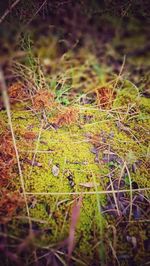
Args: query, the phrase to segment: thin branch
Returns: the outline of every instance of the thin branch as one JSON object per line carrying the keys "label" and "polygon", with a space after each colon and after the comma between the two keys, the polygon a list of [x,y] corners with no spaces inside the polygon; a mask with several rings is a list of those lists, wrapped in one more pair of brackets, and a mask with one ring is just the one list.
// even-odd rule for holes
{"label": "thin branch", "polygon": [[45,0],[42,4],[37,10],[30,20],[29,20],[25,26],[25,27],[29,25],[32,21],[34,18],[35,16],[36,18],[36,16],[40,11],[45,4],[46,4],[47,0]]}
{"label": "thin branch", "polygon": [[116,81],[114,85],[113,89],[115,89],[121,77],[125,64],[126,60],[126,56],[124,54],[123,61],[123,62],[121,66],[120,71],[116,79]]}
{"label": "thin branch", "polygon": [[43,126],[43,119],[41,122],[41,127],[40,128],[38,137],[35,150],[32,161],[32,165],[31,163],[32,166],[29,173],[28,178],[31,176],[33,169],[33,167],[35,160],[38,150],[40,140],[42,132]]}
{"label": "thin branch", "polygon": [[[109,178],[111,187],[114,200],[118,214],[119,217],[120,215],[120,213],[117,199],[116,194],[113,192],[115,191],[114,188],[113,183],[110,172],[109,174]],[[109,147],[108,152],[109,150],[108,156],[108,160],[109,162],[110,152],[110,144]]]}
{"label": "thin branch", "polygon": [[5,18],[12,10],[20,1],[21,0],[15,0],[17,1],[13,2],[11,6],[7,8],[3,15],[2,15],[0,19],[0,23],[2,23]]}
{"label": "thin branch", "polygon": [[[117,190],[111,191],[113,190],[104,191],[106,190],[100,191],[84,191],[68,192],[26,192],[26,195],[51,195],[55,196],[60,195],[80,195],[82,193],[84,195],[93,195],[93,194],[95,195],[96,193],[100,194],[104,194],[104,195],[117,193],[124,192],[130,192],[131,190],[131,189],[123,189],[121,190]],[[149,188],[146,188],[132,189],[132,191],[133,192],[150,191],[150,186]]]}
{"label": "thin branch", "polygon": [[133,203],[132,205],[133,199],[132,182],[131,177],[126,161],[125,163],[125,167],[128,175],[130,188],[130,209],[129,216],[129,220],[130,222],[132,217],[132,213],[133,205],[132,207]]}

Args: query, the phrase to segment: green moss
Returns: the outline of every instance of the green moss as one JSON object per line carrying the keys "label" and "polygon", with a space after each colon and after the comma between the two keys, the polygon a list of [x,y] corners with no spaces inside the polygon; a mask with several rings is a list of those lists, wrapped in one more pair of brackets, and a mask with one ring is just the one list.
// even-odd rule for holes
{"label": "green moss", "polygon": [[[95,181],[99,184],[98,189],[102,189],[99,178],[101,170],[94,160],[95,155],[90,152],[92,146],[87,140],[84,133],[89,132],[94,133],[93,129],[97,131],[100,127],[97,120],[103,115],[97,110],[92,112],[93,119],[90,123],[96,123],[95,126],[81,126],[81,121],[68,127],[64,126],[56,131],[52,129],[43,129],[40,140],[37,148],[37,140],[26,140],[22,135],[27,131],[38,132],[40,128],[40,123],[37,118],[30,113],[30,112],[16,111],[12,112],[12,121],[16,136],[18,150],[23,161],[22,166],[26,192],[41,192],[58,193],[62,192],[67,193],[78,191],[78,192],[95,190],[95,187],[86,189],[88,188],[79,185],[82,183],[93,182],[93,174],[95,177]],[[48,227],[51,231],[51,234],[40,239],[41,243],[47,243],[51,241],[54,243],[59,241],[67,237],[69,231],[70,217],[70,209],[72,202],[72,196],[48,195],[50,196],[38,196],[37,202],[33,208],[30,208],[30,215],[33,220],[44,221],[39,226],[44,229]],[[96,197],[92,196],[84,196],[81,211],[80,221],[78,226],[76,238],[79,239],[79,235],[83,235],[78,248],[80,251],[80,256],[90,257],[92,253],[91,248],[91,236],[88,232],[92,232],[93,224],[93,219],[98,221],[100,210],[98,210]],[[34,160],[40,164],[40,166],[31,166],[32,159],[36,148],[39,149]],[[58,165],[59,169],[59,176],[54,176],[52,172],[53,165]],[[71,175],[74,182],[74,186],[70,186],[68,176]],[[1,114],[6,120],[6,114],[1,112]],[[99,199],[100,202],[105,199],[101,196]],[[19,181],[17,177],[16,182],[19,188]],[[82,117],[86,112],[82,111],[81,114]],[[64,200],[64,204],[60,204],[58,203]],[[104,124],[104,128],[106,128],[108,124]],[[66,198],[68,203],[68,208],[66,202]],[[28,157],[28,161],[24,160]],[[48,213],[47,209],[51,209]],[[90,110],[88,112],[90,115]]]}
{"label": "green moss", "polygon": [[124,80],[123,88],[119,90],[118,90],[116,99],[115,100],[113,105],[116,109],[116,107],[121,107],[125,106],[129,104],[132,105],[130,104],[135,104],[139,99],[139,94],[138,90],[133,84],[126,80],[125,82]]}
{"label": "green moss", "polygon": [[[43,167],[33,167],[32,174],[28,178],[28,173],[30,172],[31,166],[27,164],[24,164],[24,174],[26,177],[26,189],[32,186],[34,192],[42,192],[46,191],[49,192],[70,191],[69,183],[67,177],[67,172],[72,174],[75,184],[75,189],[79,182],[80,183],[92,181],[87,177],[91,172],[91,171],[97,175],[99,171],[99,167],[94,163],[94,157],[90,150],[90,144],[86,142],[81,130],[77,133],[75,128],[75,135],[74,132],[74,126],[67,132],[66,128],[57,131],[51,130],[50,131],[46,130],[42,133],[41,137],[41,141],[45,141],[47,145],[39,144],[38,150],[42,150],[51,151],[50,153],[38,153],[36,157],[36,161],[40,163]],[[53,176],[52,171],[53,165],[58,165],[59,169],[59,174],[57,177]],[[31,160],[32,155],[28,152],[28,156]]]}
{"label": "green moss", "polygon": [[[110,149],[126,162],[130,172],[131,180],[136,182],[139,187],[150,187],[148,168],[149,148],[148,149],[149,133],[149,99],[140,96],[138,89],[129,81],[125,80],[122,89],[118,89],[116,98],[113,104],[112,110],[101,110],[93,104],[75,105],[79,112],[79,116],[77,122],[68,126],[64,126],[56,130],[52,128],[43,128],[40,137],[39,142],[37,142],[41,125],[41,114],[34,114],[32,111],[24,110],[26,104],[16,104],[12,106],[12,123],[15,133],[18,150],[20,156],[22,169],[26,192],[33,193],[45,193],[45,195],[35,195],[36,203],[29,208],[31,218],[34,222],[39,220],[39,225],[42,230],[49,230],[49,234],[42,234],[37,241],[38,244],[43,245],[54,244],[60,242],[68,237],[71,218],[71,207],[75,197],[69,193],[95,192],[95,194],[84,194],[79,221],[76,231],[76,247],[74,253],[77,258],[84,261],[90,265],[94,259],[95,254],[102,253],[101,247],[98,243],[100,238],[106,238],[103,236],[106,220],[101,214],[101,206],[105,205],[105,196],[96,194],[96,191],[106,190],[109,180],[108,174],[112,171],[111,166],[115,167],[115,179],[120,178],[120,174],[122,170],[122,165],[107,163],[103,162],[103,152]],[[97,136],[102,143],[101,134],[103,134],[103,142],[107,145],[99,150],[99,164],[95,162],[95,155],[90,151],[93,147],[87,136]],[[80,75],[78,76],[79,69],[77,68],[71,70],[77,75],[71,82],[76,87],[86,68],[80,69]],[[28,140],[24,138],[24,133],[30,131],[36,133],[37,137],[33,140]],[[8,126],[6,112],[1,111],[0,116],[5,126]],[[59,174],[55,176],[52,169],[55,164],[59,169]],[[16,187],[20,187],[19,177],[15,177]],[[52,118],[56,110],[47,114],[47,118]],[[136,163],[137,169],[135,173],[132,172],[132,165]],[[93,184],[90,189],[83,185],[87,183]],[[126,188],[129,188],[128,178],[126,176]],[[122,122],[123,128],[117,125],[117,121]],[[93,86],[91,82],[84,92]],[[98,84],[97,77],[94,84]],[[26,215],[25,209],[21,212]],[[34,157],[34,164],[32,167],[32,161]],[[45,55],[41,53],[42,58]]]}
{"label": "green moss", "polygon": [[145,113],[149,114],[150,112],[150,99],[149,98],[141,97],[139,101],[139,105],[142,112]]}
{"label": "green moss", "polygon": [[[41,136],[37,144],[41,123],[42,113],[32,113],[31,101],[11,104],[12,125],[14,129],[21,165],[26,192],[33,193],[44,193],[40,195],[28,195],[29,210],[33,225],[38,225],[42,231],[36,240],[37,244],[41,246],[56,244],[56,248],[60,242],[68,237],[71,218],[72,203],[77,196],[70,194],[76,192],[83,193],[94,192],[95,194],[84,194],[79,221],[75,232],[76,244],[73,255],[88,265],[93,265],[93,261],[99,260],[100,242],[107,244],[108,254],[115,252],[120,260],[119,255],[132,256],[131,244],[124,240],[124,235],[118,231],[119,223],[116,224],[116,219],[109,215],[102,217],[100,208],[106,204],[106,197],[95,193],[97,191],[106,190],[110,181],[109,174],[114,172],[113,181],[120,179],[123,164],[115,162],[103,162],[104,153],[110,150],[127,163],[131,178],[140,188],[150,187],[149,170],[149,164],[150,150],[148,144],[150,140],[149,132],[150,128],[150,99],[141,96],[142,89],[147,88],[148,78],[142,74],[143,78],[138,90],[138,81],[140,77],[136,74],[136,70],[147,66],[149,62],[148,56],[134,56],[134,51],[145,46],[146,40],[144,36],[135,25],[129,24],[129,36],[122,34],[123,25],[119,28],[117,19],[113,22],[118,29],[112,41],[114,45],[106,44],[106,57],[99,61],[97,54],[97,42],[87,37],[84,47],[73,45],[71,49],[60,56],[62,42],[49,31],[46,38],[32,32],[33,43],[29,36],[25,36],[23,47],[26,51],[27,56],[21,59],[21,63],[25,63],[26,68],[20,66],[20,70],[13,71],[32,85],[36,88],[47,89],[54,92],[57,103],[76,107],[79,112],[79,117],[77,122],[68,126],[64,126],[56,130],[51,127],[42,129]],[[100,109],[95,106],[96,96],[94,92],[97,87],[113,85],[116,77],[112,70],[117,68],[117,60],[122,58],[119,47],[121,43],[123,54],[127,54],[125,65],[129,71],[135,70],[135,77],[131,76],[136,85],[129,80],[124,79],[126,72],[126,67],[116,86],[117,94],[111,110]],[[143,265],[138,256],[144,258],[143,241],[146,237],[143,229],[131,222],[125,225],[127,235],[137,236],[138,245],[141,251],[136,253],[137,264]],[[28,234],[25,225],[29,224],[26,218],[26,208],[21,211],[20,220],[14,219],[10,231],[17,236]],[[95,156],[91,151],[93,147],[88,136],[99,136],[99,142],[103,144],[99,151],[99,163],[96,163]],[[1,134],[9,127],[6,112],[2,110],[0,116],[2,123]],[[107,239],[107,221],[114,227],[114,235]],[[25,140],[24,132],[35,132],[37,136],[34,140]],[[48,120],[53,118],[61,109],[57,108],[49,112],[45,111]],[[19,176],[13,179],[17,190],[21,188]],[[125,172],[125,188],[129,189],[129,177]],[[59,168],[59,175],[55,176],[52,170],[54,165]],[[92,103],[80,105],[82,97]],[[92,183],[91,187],[87,188],[85,183]],[[108,247],[112,242],[113,251]],[[128,265],[123,260],[120,265]],[[33,197],[36,204],[31,204]],[[117,246],[113,245],[117,238]],[[118,126],[119,121],[124,127]],[[108,59],[108,66],[104,65]],[[136,171],[132,170],[134,164]],[[70,177],[73,183],[69,182]],[[33,158],[35,159],[32,167]],[[96,49],[96,55],[93,54]]]}

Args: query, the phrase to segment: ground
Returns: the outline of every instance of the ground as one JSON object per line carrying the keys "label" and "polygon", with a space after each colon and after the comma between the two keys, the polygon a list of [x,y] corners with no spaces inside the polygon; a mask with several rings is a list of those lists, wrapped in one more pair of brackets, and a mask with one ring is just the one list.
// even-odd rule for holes
{"label": "ground", "polygon": [[[62,53],[61,49],[67,48],[60,41],[58,35],[50,33],[46,37],[44,34],[37,38],[37,31],[34,27],[29,29],[19,45],[22,54],[21,58],[13,60],[5,69],[6,75],[11,74],[14,78],[10,81],[6,79],[8,89],[7,92],[11,110],[11,121],[8,122],[9,107],[1,102],[0,118],[2,126],[0,130],[1,142],[1,157],[0,166],[2,171],[0,208],[2,228],[1,233],[3,243],[7,233],[7,244],[14,246],[8,253],[5,244],[2,245],[3,254],[1,261],[4,261],[3,265],[8,265],[5,256],[13,263],[20,263],[21,259],[25,265],[34,265],[35,261],[49,265],[67,265],[68,261],[69,247],[73,244],[70,254],[71,265],[130,265],[147,265],[149,244],[148,215],[148,200],[150,183],[149,176],[149,161],[150,151],[149,147],[150,109],[148,70],[148,62],[147,58],[149,51],[139,54],[139,47],[143,47],[147,39],[147,33],[139,34],[139,29],[136,22],[131,21],[127,30],[117,34],[110,40],[104,42],[104,55],[97,55],[97,50],[89,37],[85,38],[83,45],[73,47]],[[21,175],[18,168],[15,151],[10,129],[12,124],[21,170]],[[15,46],[14,51],[7,51],[17,55],[18,51]],[[139,75],[139,71],[144,71],[144,76]],[[112,29],[117,21],[112,19],[113,24]],[[16,257],[11,256],[15,249]],[[32,240],[27,238],[30,232]],[[23,176],[23,187],[20,181]],[[126,56],[121,56],[123,50]],[[71,241],[71,231],[74,235]],[[32,252],[28,250],[30,244]],[[5,57],[1,59],[5,62]]]}

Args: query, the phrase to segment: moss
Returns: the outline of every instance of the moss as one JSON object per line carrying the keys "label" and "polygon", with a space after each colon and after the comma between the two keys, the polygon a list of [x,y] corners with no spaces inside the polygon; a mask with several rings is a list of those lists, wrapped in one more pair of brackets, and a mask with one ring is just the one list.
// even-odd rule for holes
{"label": "moss", "polygon": [[[97,244],[100,238],[105,238],[104,231],[106,224],[106,217],[102,217],[100,207],[105,205],[105,196],[96,195],[96,188],[94,183],[98,184],[97,190],[106,190],[109,180],[108,175],[112,169],[110,164],[103,162],[103,147],[99,152],[99,164],[95,162],[95,155],[91,151],[92,145],[88,138],[88,134],[99,136],[103,133],[106,145],[105,150],[110,149],[118,155],[121,159],[126,161],[128,165],[132,181],[135,181],[139,187],[150,187],[148,168],[148,161],[149,153],[147,145],[149,138],[149,99],[140,96],[138,89],[129,81],[125,80],[123,84],[122,89],[118,89],[116,98],[113,104],[112,110],[101,110],[93,104],[75,105],[79,113],[78,121],[68,126],[64,125],[56,130],[52,128],[43,128],[38,144],[37,140],[41,126],[41,114],[35,114],[31,111],[25,110],[26,104],[16,104],[12,106],[12,122],[15,132],[16,140],[21,162],[26,192],[37,193],[53,193],[46,195],[36,195],[36,205],[29,208],[31,218],[35,221],[40,221],[39,226],[42,232],[49,232],[40,235],[37,243],[41,245],[55,244],[67,238],[69,233],[69,229],[71,216],[71,206],[75,197],[68,193],[77,192],[88,192],[95,191],[93,195],[84,195],[79,222],[76,231],[76,247],[74,251],[75,256],[81,260],[83,260],[90,265],[100,251],[101,247]],[[86,67],[80,70],[80,75],[78,76],[78,66],[73,72],[77,75],[72,81],[73,86],[80,82],[80,78],[84,75],[89,66],[87,61]],[[37,138],[33,140],[25,140],[24,133],[28,131],[36,133]],[[115,167],[115,179],[119,178],[123,166],[116,163]],[[6,112],[1,110],[0,116],[5,126],[8,126]],[[97,76],[93,86],[92,81],[83,91],[93,90],[98,78]],[[132,253],[127,242],[119,250],[120,254],[126,248]],[[55,164],[59,169],[59,174],[54,176],[52,169]],[[79,184],[90,183],[94,184],[91,188],[87,188]],[[52,112],[48,112],[47,117],[52,119],[56,111]],[[15,177],[16,188],[20,188],[19,178]],[[137,168],[136,173],[132,172],[132,164],[136,164]],[[117,123],[119,120],[125,128],[119,127]],[[35,162],[32,167],[32,161],[35,154]],[[21,214],[26,215],[25,208]],[[19,236],[21,229],[18,229],[17,235]],[[73,60],[73,66],[76,67],[76,62]],[[64,67],[66,62],[61,62]],[[29,195],[29,202],[32,200]],[[41,52],[41,57],[45,56]],[[123,240],[118,239],[118,243]],[[23,223],[20,222],[21,228]],[[62,195],[62,192],[67,194]]]}
{"label": "moss", "polygon": [[8,125],[7,121],[8,119],[7,120],[7,115],[5,111],[1,111],[0,114],[0,133],[1,135],[4,131],[5,132],[6,129]]}
{"label": "moss", "polygon": [[[75,183],[75,187],[81,182],[86,182],[88,174],[92,171],[97,175],[99,168],[94,163],[94,157],[90,150],[90,144],[84,141],[82,131],[77,133],[73,134],[74,127],[67,132],[66,128],[58,130],[58,133],[52,130],[43,132],[41,137],[41,141],[45,141],[47,145],[46,146],[47,150],[53,151],[50,153],[38,153],[35,160],[42,164],[42,167],[33,167],[32,175],[28,177],[28,173],[31,167],[30,165],[24,164],[24,174],[26,177],[26,189],[28,189],[28,186],[33,188],[34,187],[33,191],[41,192],[46,191],[55,191],[53,192],[62,191],[70,191],[69,183],[65,173],[67,171],[71,173],[73,177]],[[57,177],[53,176],[52,171],[52,165],[59,165],[59,174]],[[38,150],[42,150],[45,149],[45,145],[39,144]],[[32,156],[29,152],[28,158],[32,158]],[[82,142],[82,148],[80,147]],[[63,181],[63,183],[59,182]]]}
{"label": "moss", "polygon": [[141,97],[139,101],[139,105],[141,110],[141,112],[149,114],[150,112],[150,99],[149,98]]}
{"label": "moss", "polygon": [[117,96],[115,100],[113,105],[116,109],[116,107],[121,107],[125,106],[129,104],[132,105],[130,104],[135,104],[139,97],[139,93],[138,90],[133,84],[126,80],[125,82],[124,80],[123,88],[122,88],[119,90],[118,91]]}
{"label": "moss", "polygon": [[[85,134],[87,132],[100,129],[99,123],[94,127],[88,127],[80,127],[80,121],[76,124],[69,126],[64,126],[56,131],[52,129],[43,129],[38,146],[38,151],[43,151],[42,153],[37,152],[35,159],[41,166],[36,166],[31,167],[31,164],[34,153],[32,150],[34,151],[37,146],[36,141],[32,140],[26,140],[23,136],[24,133],[29,130],[38,134],[40,123],[37,118],[30,113],[31,112],[13,111],[12,118],[12,122],[15,129],[17,145],[21,154],[23,174],[26,192],[61,192],[90,191],[96,188],[87,189],[79,185],[80,183],[93,182],[93,175],[95,176],[96,182],[100,184],[99,180],[100,170],[99,166],[94,161],[94,154],[90,153],[91,145],[86,139]],[[45,243],[59,241],[67,237],[70,220],[70,210],[71,202],[67,209],[66,204],[61,204],[60,207],[57,207],[58,202],[62,200],[66,200],[67,196],[50,196],[42,199],[42,196],[38,196],[37,204],[32,208],[30,208],[30,215],[33,220],[37,220],[46,221],[46,224],[43,223],[39,226],[44,229],[48,227],[51,231],[51,234],[40,239],[41,243]],[[80,256],[85,255],[89,258],[91,255],[91,237],[89,233],[92,231],[93,224],[92,220],[99,216],[99,211],[97,208],[97,202],[95,196],[85,196],[83,199],[83,207],[81,210],[80,222],[77,231],[77,240],[81,234],[83,236],[78,248],[80,251]],[[96,123],[101,115],[98,109],[97,111],[92,111],[93,118],[92,122]],[[59,176],[54,176],[52,172],[52,165],[58,165],[59,169]],[[70,185],[68,177],[70,175],[72,176],[74,183],[73,187]],[[18,177],[16,180],[17,187],[20,187]],[[103,197],[100,197],[99,201],[103,201]],[[107,128],[107,124],[104,124],[104,128]],[[99,184],[98,189],[103,188]],[[69,203],[73,199],[69,197]],[[5,114],[0,113],[5,118]],[[87,110],[86,114],[91,112]],[[85,114],[84,110],[81,115]],[[25,161],[27,157],[29,161]],[[47,211],[48,207],[51,211]]]}
{"label": "moss", "polygon": [[[68,126],[64,125],[56,130],[51,127],[43,128],[39,142],[37,141],[41,125],[42,112],[36,114],[29,109],[31,101],[11,104],[11,116],[22,169],[26,192],[36,193],[41,192],[50,194],[28,196],[29,211],[32,219],[33,227],[38,224],[39,229],[36,243],[41,246],[56,244],[56,249],[61,241],[68,238],[71,216],[71,209],[75,196],[68,193],[79,192],[95,192],[95,194],[84,194],[79,221],[75,232],[76,243],[73,255],[88,265],[100,265],[99,252],[101,248],[99,241],[105,242],[109,257],[115,251],[121,265],[128,265],[128,259],[121,261],[118,255],[133,256],[134,251],[131,244],[127,242],[125,235],[136,236],[138,244],[138,252],[135,256],[136,264],[142,265],[144,256],[143,242],[146,238],[145,228],[137,222],[124,223],[123,216],[119,221],[109,215],[101,216],[101,207],[108,203],[105,196],[96,194],[95,182],[98,190],[106,190],[110,182],[109,174],[114,172],[113,181],[120,179],[123,164],[115,162],[103,162],[104,152],[111,150],[127,163],[131,178],[139,188],[150,187],[149,170],[149,138],[150,120],[149,116],[150,110],[150,99],[141,96],[142,88],[147,90],[148,80],[144,74],[148,71],[144,68],[145,73],[140,72],[149,62],[148,56],[137,55],[135,51],[145,46],[146,40],[143,33],[139,32],[139,28],[131,23],[126,31],[122,31],[124,26],[118,27],[118,20],[112,21],[118,28],[112,40],[114,47],[106,43],[106,55],[99,55],[97,42],[87,37],[83,48],[80,44],[74,46],[62,55],[60,51],[69,46],[60,42],[58,38],[48,31],[47,37],[41,37],[35,32],[31,32],[34,48],[31,39],[25,36],[24,44],[27,56],[20,61],[28,67],[29,71],[25,68],[15,69],[14,73],[26,80],[25,84],[31,84],[36,88],[47,89],[55,95],[58,104],[73,106],[79,111],[78,121]],[[115,69],[115,73],[119,73],[117,59],[122,60],[122,53],[128,55],[125,64],[124,75],[120,77],[116,87],[117,94],[111,110],[102,110],[96,106],[95,89],[104,85],[106,88],[116,80],[116,76],[111,69]],[[10,227],[10,233],[23,238],[28,234],[28,223],[26,217],[26,208],[21,210],[20,220],[14,219]],[[93,146],[87,136],[96,135],[101,142],[101,133],[103,135],[105,146],[99,150],[99,163],[96,163],[95,156],[91,151]],[[52,120],[65,106],[59,106],[50,111],[45,111],[48,121]],[[9,128],[6,112],[2,110],[0,116],[2,123],[0,134]],[[107,223],[113,226],[116,232],[107,238]],[[36,139],[26,139],[24,135],[28,131],[36,133]],[[124,79],[127,67],[128,74],[133,70],[131,77],[135,82],[136,86],[129,80]],[[16,185],[16,189],[20,190],[20,181],[17,170],[16,177],[13,181]],[[125,172],[125,188],[129,189],[129,178]],[[59,168],[59,173],[56,177],[52,171],[54,165]],[[138,76],[136,71],[139,71],[139,75],[143,79],[138,90]],[[91,188],[85,187],[79,183],[93,183]],[[84,104],[81,100],[83,96],[89,104]],[[116,122],[120,121],[124,128],[120,127]],[[35,164],[31,165],[35,154]],[[117,247],[113,246],[117,238]],[[108,247],[112,242],[112,250]],[[34,197],[35,204],[31,204]],[[134,164],[136,170],[132,170]],[[77,261],[75,265],[81,265]],[[98,56],[102,57],[99,62]],[[125,199],[128,200],[129,193]],[[32,85],[30,89],[32,95]],[[117,46],[121,44],[122,48]]]}

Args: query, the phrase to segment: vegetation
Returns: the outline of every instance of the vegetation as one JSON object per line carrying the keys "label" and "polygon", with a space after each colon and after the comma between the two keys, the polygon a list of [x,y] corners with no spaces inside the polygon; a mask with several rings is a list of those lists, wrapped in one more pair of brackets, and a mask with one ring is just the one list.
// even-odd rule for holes
{"label": "vegetation", "polygon": [[[71,3],[67,5],[60,1],[52,1],[51,5],[45,1],[30,1],[26,7],[24,0],[22,4],[18,2],[5,16],[4,12],[1,30],[2,41],[0,58],[2,67],[0,71],[0,83],[2,95],[0,102],[0,168],[1,172],[0,183],[0,265],[136,265],[148,265],[149,237],[149,164],[150,150],[149,141],[150,115],[148,49],[148,32],[146,16],[146,10],[137,0],[134,7],[129,3],[119,6],[115,5],[110,7],[105,0],[101,8],[95,0],[88,8],[85,1],[77,2],[73,10]],[[135,7],[141,6],[141,14],[145,19],[145,23],[141,24],[138,11],[134,14]],[[119,19],[112,15],[121,12],[120,7],[123,13]],[[9,24],[10,32],[5,31]],[[12,18],[15,23],[11,29]],[[28,18],[29,9],[33,10]]]}

